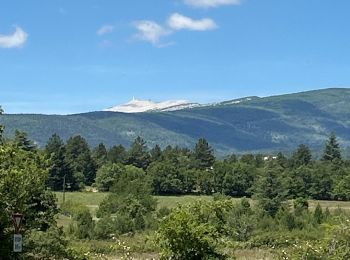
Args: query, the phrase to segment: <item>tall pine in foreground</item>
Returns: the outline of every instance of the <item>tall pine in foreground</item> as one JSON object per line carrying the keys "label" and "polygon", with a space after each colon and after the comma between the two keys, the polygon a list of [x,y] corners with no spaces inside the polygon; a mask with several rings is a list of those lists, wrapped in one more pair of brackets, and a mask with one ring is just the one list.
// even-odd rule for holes
{"label": "tall pine in foreground", "polygon": [[85,139],[79,135],[70,138],[67,142],[66,149],[66,156],[67,160],[74,172],[74,177],[81,182],[81,184],[91,185],[95,181],[96,173],[96,166],[94,161],[93,161],[89,147]]}
{"label": "tall pine in foreground", "polygon": [[212,147],[210,147],[206,139],[204,138],[200,138],[195,146],[194,154],[195,164],[195,168],[202,169],[207,169],[213,166],[215,159]]}
{"label": "tall pine in foreground", "polygon": [[136,167],[146,169],[148,166],[150,162],[150,155],[147,148],[146,143],[142,138],[138,136],[134,141],[129,152],[129,156],[128,160],[129,164],[136,166]]}
{"label": "tall pine in foreground", "polygon": [[65,152],[66,152],[64,143],[62,139],[57,134],[53,134],[50,138],[44,150],[46,159],[50,160],[49,174],[48,181],[48,186],[53,190],[57,191],[63,189],[63,184],[65,178],[65,184],[70,184],[71,190],[76,190],[79,188],[73,175],[72,171],[67,162],[65,156]]}
{"label": "tall pine in foreground", "polygon": [[323,154],[322,159],[324,161],[331,161],[329,162],[341,161],[342,159],[340,148],[335,134],[333,133],[332,133],[327,141]]}

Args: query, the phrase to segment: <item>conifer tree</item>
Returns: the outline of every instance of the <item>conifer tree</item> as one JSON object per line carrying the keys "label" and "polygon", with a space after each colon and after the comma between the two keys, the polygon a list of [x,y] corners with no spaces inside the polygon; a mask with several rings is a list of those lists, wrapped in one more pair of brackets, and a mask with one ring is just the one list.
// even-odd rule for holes
{"label": "conifer tree", "polygon": [[159,145],[158,144],[153,148],[152,148],[150,152],[151,156],[152,163],[153,162],[162,160],[162,151]]}
{"label": "conifer tree", "polygon": [[129,164],[131,164],[139,168],[141,168],[146,169],[148,166],[150,162],[150,155],[147,148],[146,143],[142,138],[138,136],[134,141],[129,152],[129,156],[128,160]]}
{"label": "conifer tree", "polygon": [[79,135],[70,138],[67,142],[66,149],[66,156],[67,160],[74,172],[74,176],[82,182],[87,185],[91,185],[94,181],[96,176],[96,165],[92,159],[89,147],[85,139]]}
{"label": "conifer tree", "polygon": [[332,133],[327,141],[323,154],[322,160],[325,161],[329,161],[333,162],[337,160],[340,161],[342,160],[340,148],[335,134],[333,133]]}
{"label": "conifer tree", "polygon": [[210,147],[206,139],[202,138],[200,138],[197,143],[195,147],[194,153],[195,163],[195,167],[199,169],[206,169],[212,167],[215,161],[215,159],[212,147]]}
{"label": "conifer tree", "polygon": [[104,144],[102,143],[101,143],[93,150],[92,154],[92,158],[93,157],[96,163],[99,168],[107,161],[107,150]]}
{"label": "conifer tree", "polygon": [[107,154],[107,158],[110,162],[115,163],[120,163],[124,164],[127,163],[128,157],[127,151],[126,150],[124,146],[120,144],[121,145],[115,146],[114,146],[109,150]]}
{"label": "conifer tree", "polygon": [[307,165],[311,163],[312,157],[311,151],[310,151],[309,147],[303,144],[300,144],[298,148],[293,154],[292,159],[292,164],[294,167],[298,167],[303,165]]}
{"label": "conifer tree", "polygon": [[266,212],[273,217],[277,212],[282,203],[286,198],[288,192],[284,187],[282,180],[282,168],[277,167],[272,163],[269,164],[265,170],[258,180],[255,184],[255,189],[254,196],[257,201],[259,206]]}
{"label": "conifer tree", "polygon": [[65,156],[65,152],[66,152],[64,143],[58,134],[53,134],[46,145],[44,150],[46,159],[50,159],[50,164],[48,182],[48,186],[52,189],[56,191],[63,189],[63,185],[64,181],[67,185],[70,185],[71,189],[74,190],[78,189],[76,181],[74,178],[73,173],[66,160]]}
{"label": "conifer tree", "polygon": [[22,131],[17,130],[15,131],[15,135],[14,142],[15,146],[26,151],[32,151],[36,150],[36,146],[33,141],[32,141],[27,138],[27,133],[26,133]]}

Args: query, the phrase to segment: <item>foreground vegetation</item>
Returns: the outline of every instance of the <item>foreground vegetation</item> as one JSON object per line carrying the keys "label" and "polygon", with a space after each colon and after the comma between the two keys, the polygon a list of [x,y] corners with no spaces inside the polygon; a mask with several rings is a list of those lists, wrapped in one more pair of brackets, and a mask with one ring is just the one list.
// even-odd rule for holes
{"label": "foreground vegetation", "polygon": [[[157,145],[149,151],[144,140],[138,137],[129,150],[120,145],[107,149],[102,143],[92,151],[82,136],[71,137],[65,144],[58,135],[53,135],[44,149],[40,149],[29,140],[23,132],[17,131],[14,139],[0,139],[0,256],[6,259],[80,259],[118,257],[124,259],[156,258],[167,259],[232,259],[260,253],[271,259],[350,259],[350,217],[347,209],[350,196],[350,163],[343,158],[335,135],[331,134],[320,159],[315,160],[307,146],[301,144],[289,159],[281,153],[275,156],[246,154],[240,156],[232,155],[222,160],[215,158],[212,148],[205,139],[200,139],[193,150],[176,147],[167,147],[163,150]],[[25,215],[22,232],[24,236],[24,252],[19,256],[12,253],[12,241],[13,227],[11,215],[18,211]],[[342,201],[342,208],[335,206]],[[329,200],[319,204],[318,200]],[[65,189],[64,198],[61,189]],[[0,137],[3,131],[1,126]]]}

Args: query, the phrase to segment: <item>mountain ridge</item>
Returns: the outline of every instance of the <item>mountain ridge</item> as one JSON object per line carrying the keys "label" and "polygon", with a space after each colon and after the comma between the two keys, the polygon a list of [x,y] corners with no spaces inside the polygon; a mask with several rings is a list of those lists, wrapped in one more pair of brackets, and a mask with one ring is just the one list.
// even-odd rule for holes
{"label": "mountain ridge", "polygon": [[198,138],[205,137],[218,153],[225,154],[233,152],[244,152],[251,151],[255,152],[284,151],[291,151],[303,142],[313,149],[320,150],[331,131],[336,134],[343,148],[350,146],[350,88],[331,88],[267,97],[249,97],[225,101],[209,106],[201,106],[173,111],[155,111],[139,113],[125,113],[101,111],[68,115],[6,114],[0,116],[0,123],[5,125],[5,135],[11,136],[16,128],[28,132],[29,136],[40,145],[43,146],[52,134],[56,133],[66,139],[73,135],[82,135],[93,147],[102,141],[109,146],[117,144],[129,145],[138,136],[142,136],[151,148],[157,143],[164,147],[168,145],[177,145],[187,147],[193,147]]}

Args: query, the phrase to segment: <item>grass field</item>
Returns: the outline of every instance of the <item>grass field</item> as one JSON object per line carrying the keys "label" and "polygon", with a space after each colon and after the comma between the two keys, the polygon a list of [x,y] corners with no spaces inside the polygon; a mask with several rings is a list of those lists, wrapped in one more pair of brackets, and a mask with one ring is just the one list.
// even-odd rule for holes
{"label": "grass field", "polygon": [[[76,203],[82,204],[86,206],[94,213],[98,207],[98,206],[102,201],[109,193],[97,192],[65,192],[65,201],[72,201]],[[213,198],[210,196],[203,196],[188,195],[184,196],[154,196],[157,200],[158,204],[158,208],[164,207],[173,208],[179,205],[187,204],[197,200],[210,200]],[[61,206],[63,199],[63,192],[55,192],[56,196],[58,200],[58,205]]]}
{"label": "grass field", "polygon": [[[131,247],[131,252],[135,260],[136,259],[159,259],[159,256],[156,252],[152,251],[152,245],[145,234],[137,234],[132,237],[124,236],[120,239]],[[66,192],[65,197],[66,201],[71,201],[75,203],[82,204],[88,207],[94,216],[99,205],[108,194],[109,193],[79,192]],[[173,208],[177,206],[187,204],[199,200],[212,200],[213,196],[203,196],[188,195],[184,196],[155,196],[158,202],[158,208],[164,207]],[[276,258],[273,252],[267,249],[240,249],[242,250],[237,250],[233,253],[237,259],[251,260],[256,259],[260,259],[271,260]],[[88,241],[78,241],[74,241],[76,248],[83,248],[87,251],[105,251],[109,255],[109,250],[115,246],[115,242],[111,241],[98,241],[94,240]],[[325,209],[328,207],[330,211],[340,208],[343,210],[350,211],[350,202],[330,201],[320,201],[310,200],[308,205],[312,212],[318,203]],[[67,228],[73,220],[69,217],[60,214],[57,220],[59,226]],[[105,259],[122,259],[119,251],[110,252],[112,258],[103,258]],[[56,192],[59,207],[62,204],[63,196],[62,192]],[[91,258],[94,259],[103,259],[99,257]],[[238,201],[240,199],[233,199]]]}
{"label": "grass field", "polygon": [[[66,201],[70,200],[77,203],[85,205],[93,212],[98,208],[98,206],[102,201],[109,193],[97,192],[66,192],[65,197]],[[179,205],[187,204],[193,202],[197,200],[210,200],[213,198],[210,196],[204,196],[187,195],[183,196],[154,196],[158,202],[158,208],[164,207],[173,208]],[[309,200],[309,206],[312,211],[316,206],[318,202],[324,209],[328,207],[330,211],[340,208],[347,211],[350,211],[350,202],[338,201],[323,201]],[[58,200],[58,205],[60,206],[62,202],[63,198],[62,192],[55,192],[56,196]]]}

